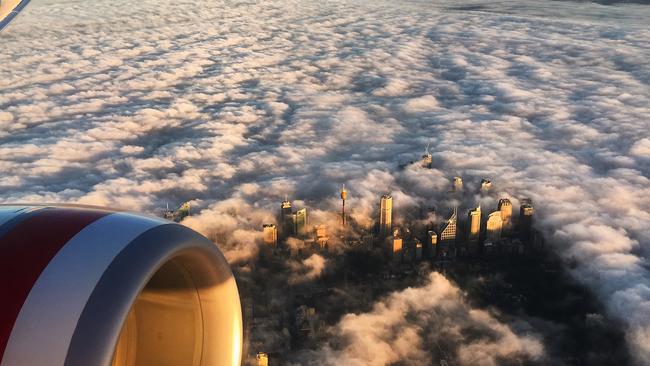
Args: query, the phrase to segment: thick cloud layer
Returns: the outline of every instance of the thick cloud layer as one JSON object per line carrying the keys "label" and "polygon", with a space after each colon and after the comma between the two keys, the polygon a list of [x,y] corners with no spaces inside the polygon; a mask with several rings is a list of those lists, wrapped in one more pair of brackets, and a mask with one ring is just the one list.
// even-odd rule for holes
{"label": "thick cloud layer", "polygon": [[[302,356],[301,364],[318,365],[348,365],[352,366],[401,364],[408,365],[421,365],[436,364],[440,358],[453,364],[490,366],[500,364],[503,360],[538,361],[544,354],[543,346],[534,334],[525,334],[526,326],[521,324],[521,335],[516,334],[510,327],[500,322],[487,312],[471,308],[466,302],[460,290],[439,273],[430,273],[427,283],[423,287],[410,288],[392,294],[386,299],[375,304],[371,312],[358,315],[349,313],[336,325],[334,339],[342,339],[341,344],[333,347],[329,344],[316,352],[308,352]],[[456,350],[450,344],[460,345]],[[442,349],[451,350],[446,353]]]}
{"label": "thick cloud layer", "polygon": [[[313,223],[336,221],[338,187],[347,184],[351,216],[363,226],[373,223],[380,194],[392,192],[398,221],[404,221],[410,208],[435,204],[444,213],[450,176],[461,174],[471,189],[485,176],[492,177],[497,192],[514,198],[533,197],[540,227],[551,238],[579,278],[598,292],[612,314],[625,322],[631,351],[639,363],[650,363],[650,158],[649,125],[650,87],[649,8],[639,5],[608,7],[595,4],[521,2],[515,6],[501,5],[415,2],[396,5],[380,2],[191,2],[125,1],[61,2],[45,0],[28,8],[2,36],[3,51],[0,57],[0,199],[5,202],[73,202],[114,206],[157,213],[165,205],[198,198],[200,212],[185,223],[218,241],[231,260],[242,260],[256,254],[262,223],[275,221],[279,201],[287,194],[297,206],[311,209]],[[431,170],[399,165],[418,158],[428,143],[435,160]]]}

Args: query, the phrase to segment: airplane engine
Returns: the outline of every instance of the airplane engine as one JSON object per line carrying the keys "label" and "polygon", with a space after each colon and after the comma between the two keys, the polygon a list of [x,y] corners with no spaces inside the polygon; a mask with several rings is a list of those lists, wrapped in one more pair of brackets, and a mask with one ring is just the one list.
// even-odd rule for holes
{"label": "airplane engine", "polygon": [[242,322],[240,302],[235,280],[224,257],[212,242],[189,228],[162,219],[89,207],[37,206],[0,206],[0,344],[1,366],[238,366],[241,360]]}

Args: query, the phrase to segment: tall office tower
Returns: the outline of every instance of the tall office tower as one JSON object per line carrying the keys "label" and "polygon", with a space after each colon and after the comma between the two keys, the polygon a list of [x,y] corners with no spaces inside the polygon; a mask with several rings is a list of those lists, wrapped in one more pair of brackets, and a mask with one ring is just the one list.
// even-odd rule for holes
{"label": "tall office tower", "polygon": [[481,210],[480,205],[477,208],[468,212],[468,240],[473,241],[478,241],[480,233],[481,215]]}
{"label": "tall office tower", "polygon": [[329,239],[328,234],[328,227],[325,225],[320,224],[322,225],[318,225],[314,226],[314,231],[316,238],[316,240],[320,248],[321,249],[325,249]]}
{"label": "tall office tower", "polygon": [[456,252],[455,244],[457,231],[457,209],[455,206],[453,213],[451,216],[441,228],[439,242],[436,249],[437,255],[441,257],[454,257]]}
{"label": "tall office tower", "polygon": [[501,211],[496,211],[489,214],[486,224],[486,242],[494,243],[500,240],[502,230],[503,222]]}
{"label": "tall office tower", "polygon": [[282,236],[289,236],[293,234],[294,228],[293,215],[291,202],[286,198],[281,204],[280,218],[282,226]]}
{"label": "tall office tower", "polygon": [[304,235],[307,233],[308,221],[308,217],[306,208],[304,208],[299,210],[293,214],[294,232],[299,235]]}
{"label": "tall office tower", "polygon": [[440,242],[453,242],[456,240],[457,222],[457,210],[455,207],[453,213],[444,225],[441,231],[440,236]]}
{"label": "tall office tower", "polygon": [[418,261],[422,260],[423,249],[423,245],[416,237],[415,242],[415,260]]}
{"label": "tall office tower", "polygon": [[456,192],[461,192],[463,189],[463,182],[461,177],[457,176],[453,178],[453,190]]}
{"label": "tall office tower", "polygon": [[436,256],[437,248],[437,243],[438,239],[437,234],[435,231],[428,231],[427,236],[427,240],[428,252],[429,258],[432,258]]}
{"label": "tall office tower", "polygon": [[380,236],[383,237],[390,235],[392,227],[392,209],[393,203],[391,195],[382,195],[380,202],[380,223],[379,221],[380,229]]}
{"label": "tall office tower", "polygon": [[269,247],[276,248],[277,246],[278,235],[277,228],[275,224],[264,224],[263,227],[263,240],[265,245]]}
{"label": "tall office tower", "polygon": [[392,236],[390,240],[391,248],[391,254],[393,259],[399,259],[400,256],[402,252],[403,244],[403,239],[404,238]]}
{"label": "tall office tower", "polygon": [[346,226],[346,221],[345,204],[347,197],[347,190],[346,190],[344,185],[343,185],[341,190],[340,195],[342,202],[342,213],[341,211],[342,226]]}
{"label": "tall office tower", "polygon": [[520,231],[522,238],[526,239],[530,238],[532,227],[534,208],[531,199],[523,199],[520,208],[520,215],[519,219],[520,223]]}
{"label": "tall office tower", "polygon": [[292,214],[292,206],[290,201],[286,198],[285,199],[281,204],[281,215],[282,217],[287,216]]}
{"label": "tall office tower", "polygon": [[492,187],[492,183],[490,179],[485,178],[481,180],[481,191],[486,192]]}
{"label": "tall office tower", "polygon": [[512,206],[512,204],[510,200],[506,198],[501,198],[498,203],[498,210],[500,211],[502,220],[502,230],[507,231],[511,228]]}
{"label": "tall office tower", "polygon": [[258,352],[256,357],[257,359],[257,366],[269,366],[269,361],[268,354],[262,352]]}

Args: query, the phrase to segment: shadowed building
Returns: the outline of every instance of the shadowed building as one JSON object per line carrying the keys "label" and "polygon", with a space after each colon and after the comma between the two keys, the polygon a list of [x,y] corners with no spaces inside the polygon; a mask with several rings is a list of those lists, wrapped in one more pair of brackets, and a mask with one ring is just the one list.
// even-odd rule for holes
{"label": "shadowed building", "polygon": [[275,224],[264,224],[263,227],[263,239],[265,246],[273,248],[277,248],[278,235],[277,228]]}
{"label": "shadowed building", "polygon": [[416,237],[415,242],[415,260],[418,261],[422,260],[423,254],[423,245]]}
{"label": "shadowed building", "polygon": [[523,199],[520,208],[520,216],[519,218],[520,232],[522,239],[526,240],[530,238],[531,234],[533,219],[534,209],[531,199]]}
{"label": "shadowed building", "polygon": [[429,258],[432,258],[436,256],[438,240],[437,232],[430,230],[427,234],[427,238],[428,254]]}
{"label": "shadowed building", "polygon": [[280,217],[282,225],[282,236],[289,236],[293,234],[294,228],[293,215],[291,202],[286,199],[281,203],[281,208]]}
{"label": "shadowed building", "polygon": [[302,208],[304,209],[298,210],[294,215],[293,213],[294,232],[299,235],[304,235],[307,233],[308,221],[308,217],[306,208]]}
{"label": "shadowed building", "polygon": [[380,218],[379,222],[380,236],[384,237],[388,236],[391,232],[392,226],[392,209],[393,205],[392,196],[388,195],[382,195],[380,202]]}

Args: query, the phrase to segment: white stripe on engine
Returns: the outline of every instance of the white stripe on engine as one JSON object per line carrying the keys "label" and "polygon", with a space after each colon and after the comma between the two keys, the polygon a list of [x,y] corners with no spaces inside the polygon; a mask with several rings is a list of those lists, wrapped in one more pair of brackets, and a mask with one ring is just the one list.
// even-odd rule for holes
{"label": "white stripe on engine", "polygon": [[0,366],[63,366],[71,339],[84,307],[102,275],[113,260],[131,241],[150,228],[168,223],[160,219],[142,217],[126,213],[114,213],[99,219],[86,227],[74,236],[56,255],[41,274],[29,294],[18,316],[10,337]]}
{"label": "white stripe on engine", "polygon": [[27,207],[17,206],[0,206],[0,226],[1,226],[8,221],[22,213],[27,212],[29,211]]}

